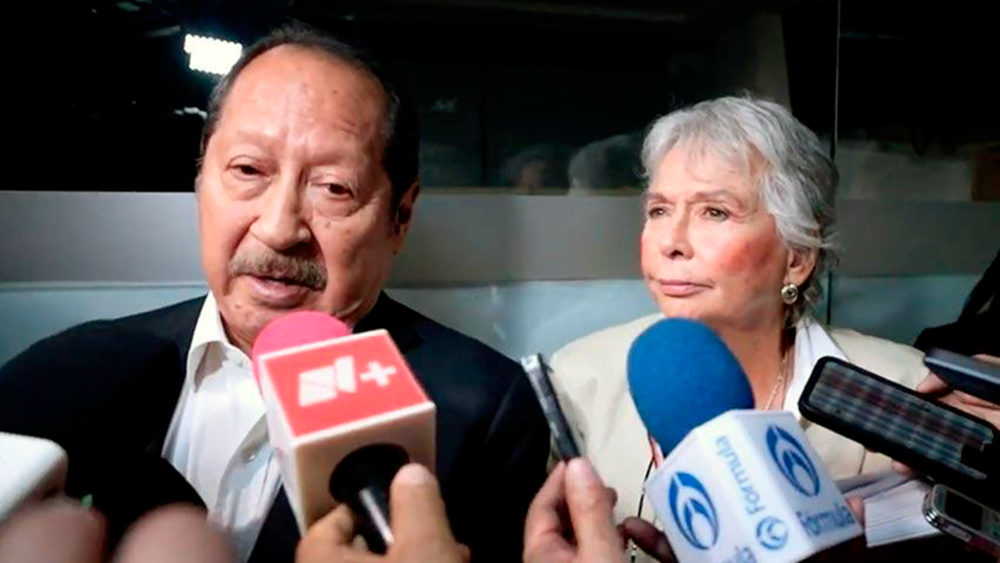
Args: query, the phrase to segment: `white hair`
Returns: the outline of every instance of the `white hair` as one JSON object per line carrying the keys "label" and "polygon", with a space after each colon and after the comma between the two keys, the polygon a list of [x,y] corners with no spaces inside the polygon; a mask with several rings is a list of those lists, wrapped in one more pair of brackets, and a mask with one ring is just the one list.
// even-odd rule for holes
{"label": "white hair", "polygon": [[839,175],[816,135],[792,116],[788,110],[776,103],[747,96],[717,98],[675,111],[654,121],[645,139],[642,151],[642,161],[646,178],[651,181],[662,160],[673,147],[683,145],[695,154],[710,153],[749,175],[753,169],[752,164],[762,159],[765,163],[759,181],[759,193],[767,211],[775,218],[778,231],[786,246],[793,251],[818,250],[816,266],[807,280],[799,289],[802,296],[790,309],[790,322],[795,322],[819,300],[822,294],[821,279],[838,259],[835,241],[835,192]]}

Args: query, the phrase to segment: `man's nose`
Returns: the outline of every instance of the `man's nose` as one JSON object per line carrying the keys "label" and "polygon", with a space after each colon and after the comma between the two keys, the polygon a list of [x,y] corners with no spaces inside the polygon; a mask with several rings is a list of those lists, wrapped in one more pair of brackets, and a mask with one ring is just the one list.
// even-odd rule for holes
{"label": "man's nose", "polygon": [[283,251],[310,240],[312,235],[305,218],[301,191],[295,177],[281,177],[269,186],[260,201],[259,215],[252,225],[250,231],[253,236],[275,251]]}

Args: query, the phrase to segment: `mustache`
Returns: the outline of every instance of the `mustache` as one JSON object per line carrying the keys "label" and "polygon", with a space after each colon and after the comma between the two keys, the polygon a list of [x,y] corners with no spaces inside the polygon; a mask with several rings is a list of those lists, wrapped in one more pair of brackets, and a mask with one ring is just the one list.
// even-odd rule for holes
{"label": "mustache", "polygon": [[327,280],[325,267],[313,259],[277,253],[269,250],[260,251],[239,251],[230,261],[227,269],[230,277],[245,275],[267,278],[272,278],[305,286],[315,290],[321,290],[326,286]]}

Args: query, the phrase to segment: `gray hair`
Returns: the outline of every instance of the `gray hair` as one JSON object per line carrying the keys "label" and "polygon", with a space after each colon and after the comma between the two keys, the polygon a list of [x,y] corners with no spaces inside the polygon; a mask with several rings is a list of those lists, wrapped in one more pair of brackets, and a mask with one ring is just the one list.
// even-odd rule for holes
{"label": "gray hair", "polygon": [[645,139],[642,151],[642,161],[646,178],[651,181],[662,160],[673,147],[681,145],[702,154],[707,152],[742,170],[750,171],[752,162],[761,158],[766,162],[759,184],[759,191],[766,209],[775,218],[778,231],[786,246],[793,251],[818,250],[816,267],[799,289],[801,297],[789,309],[789,322],[794,323],[822,298],[821,280],[838,259],[835,237],[835,193],[839,174],[816,135],[792,116],[787,109],[776,103],[747,96],[717,98],[675,111],[654,121]]}

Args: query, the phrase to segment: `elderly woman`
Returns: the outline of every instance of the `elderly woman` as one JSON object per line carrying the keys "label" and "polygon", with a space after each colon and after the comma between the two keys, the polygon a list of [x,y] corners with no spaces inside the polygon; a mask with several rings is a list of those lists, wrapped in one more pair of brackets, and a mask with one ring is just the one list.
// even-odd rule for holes
{"label": "elderly woman", "polygon": [[912,388],[929,375],[918,350],[851,331],[826,328],[809,315],[821,292],[820,280],[835,261],[834,198],[838,174],[816,136],[779,105],[767,101],[732,97],[707,101],[670,114],[654,123],[644,142],[642,160],[649,183],[644,198],[644,225],[641,237],[642,276],[661,313],[601,331],[567,345],[553,356],[554,384],[567,414],[582,439],[583,448],[603,479],[617,491],[616,520],[637,515],[652,520],[648,503],[640,509],[640,493],[653,457],[649,440],[628,393],[625,369],[629,346],[644,329],[665,316],[698,319],[712,328],[730,348],[743,367],[751,385],[757,410],[791,410],[835,479],[889,467],[890,460],[800,417],[796,404],[815,362],[824,355],[841,358]]}

